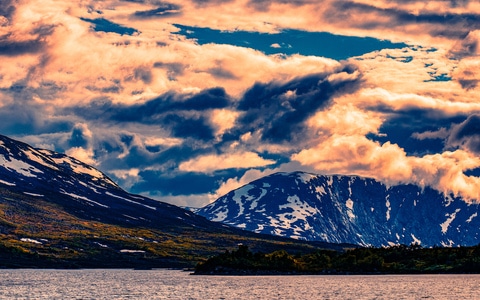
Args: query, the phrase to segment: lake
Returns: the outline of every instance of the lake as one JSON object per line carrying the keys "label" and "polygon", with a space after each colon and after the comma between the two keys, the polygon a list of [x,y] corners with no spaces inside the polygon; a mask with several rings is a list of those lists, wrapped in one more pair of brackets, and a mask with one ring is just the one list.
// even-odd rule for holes
{"label": "lake", "polygon": [[38,270],[23,269],[19,270],[0,270],[0,299],[201,299],[350,299],[480,299],[480,275],[355,275],[257,276],[192,276],[187,272],[163,269],[155,270],[118,270],[114,269],[84,270]]}

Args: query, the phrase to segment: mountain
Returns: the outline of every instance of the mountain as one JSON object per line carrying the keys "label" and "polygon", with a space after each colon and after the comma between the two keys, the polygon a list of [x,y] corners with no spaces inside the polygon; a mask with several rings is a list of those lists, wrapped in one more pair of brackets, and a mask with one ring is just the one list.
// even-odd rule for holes
{"label": "mountain", "polygon": [[48,150],[36,149],[28,145],[0,135],[0,185],[12,192],[21,193],[39,199],[46,199],[61,206],[70,213],[81,214],[83,218],[103,222],[133,226],[163,227],[177,224],[179,222],[193,226],[205,227],[212,226],[204,218],[200,218],[194,214],[178,207],[137,195],[133,195],[123,190],[103,173],[92,167],[66,155]]}
{"label": "mountain", "polygon": [[260,251],[270,251],[281,247],[302,251],[323,248],[342,248],[334,245],[307,243],[249,233],[223,224],[215,223],[182,208],[145,197],[128,193],[100,171],[71,157],[53,151],[34,148],[24,143],[0,135],[0,267],[160,267],[191,266],[206,256],[218,253],[242,243]]}
{"label": "mountain", "polygon": [[297,172],[292,173],[277,173],[254,181],[221,197],[214,202],[196,211],[200,215],[214,221],[234,226],[249,231],[312,241],[321,241],[335,243],[349,243],[368,246],[383,246],[415,243],[424,246],[438,246],[477,245],[480,241],[480,229],[479,204],[466,202],[460,198],[446,195],[428,187],[423,188],[413,185],[387,186],[373,179],[354,176],[326,176]]}

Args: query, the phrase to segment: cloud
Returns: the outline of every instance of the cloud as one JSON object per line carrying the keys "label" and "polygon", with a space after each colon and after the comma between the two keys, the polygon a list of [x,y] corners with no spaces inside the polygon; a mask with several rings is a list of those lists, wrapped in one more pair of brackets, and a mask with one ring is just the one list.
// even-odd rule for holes
{"label": "cloud", "polygon": [[40,52],[44,48],[44,44],[41,40],[37,39],[32,40],[18,41],[10,39],[8,36],[0,37],[0,56],[17,56],[25,54],[36,53]]}
{"label": "cloud", "polygon": [[477,56],[473,58],[467,58],[463,59],[459,62],[458,67],[452,74],[454,78],[458,81],[462,88],[468,91],[472,91],[476,90],[479,85],[480,79],[480,74],[474,70],[478,70],[480,67],[480,61]]}
{"label": "cloud", "polygon": [[8,21],[12,19],[11,18],[15,11],[14,1],[12,0],[5,0],[0,3],[0,16],[1,16],[5,17]]}
{"label": "cloud", "polygon": [[456,58],[463,58],[473,56],[478,56],[480,53],[480,49],[479,45],[480,41],[480,30],[473,30],[469,31],[465,38],[456,43],[450,51],[451,55]]}
{"label": "cloud", "polygon": [[[339,79],[332,82],[328,80],[328,74],[316,74],[294,79],[285,83],[273,82],[266,84],[256,84],[246,92],[238,105],[238,109],[243,112],[238,122],[243,126],[239,129],[243,132],[251,132],[259,129],[262,130],[262,141],[277,143],[286,142],[293,142],[298,138],[302,138],[302,131],[305,131],[304,122],[318,110],[324,109],[328,106],[333,95],[340,93],[344,93],[355,89],[355,86],[359,79],[355,76],[344,81]],[[345,72],[351,74],[355,72],[349,66],[339,70],[339,73]]]}
{"label": "cloud", "polygon": [[452,126],[450,134],[447,141],[447,145],[450,147],[459,147],[466,150],[470,151],[476,154],[480,154],[480,115],[476,114],[475,115],[471,115],[463,122],[457,125]]}
{"label": "cloud", "polygon": [[437,130],[432,131],[416,132],[412,133],[412,138],[419,139],[417,140],[434,139],[444,139],[448,136],[449,132],[445,127],[442,127]]}
{"label": "cloud", "polygon": [[181,13],[181,6],[175,4],[169,3],[159,3],[157,8],[151,9],[149,10],[137,11],[133,13],[133,16],[137,18],[154,18],[165,17],[178,14]]}
{"label": "cloud", "polygon": [[403,149],[389,142],[381,144],[369,140],[361,136],[344,136],[334,135],[313,148],[303,150],[292,156],[292,160],[296,160],[302,164],[314,167],[317,172],[329,174],[347,174],[371,177],[391,185],[402,183],[413,183],[423,186],[429,186],[448,194],[452,193],[457,196],[461,196],[468,200],[474,200],[479,199],[480,178],[465,175],[465,171],[479,167],[480,161],[476,156],[464,151],[458,150],[454,152],[444,152],[440,154],[428,155],[421,157],[407,156]]}
{"label": "cloud", "polygon": [[89,142],[92,138],[92,132],[87,128],[89,127],[85,124],[78,124],[73,128],[72,133],[69,141],[69,145],[72,147],[84,147],[88,146]]}
{"label": "cloud", "polygon": [[151,195],[156,195],[157,197],[164,196],[168,196],[191,195],[208,193],[216,189],[217,183],[214,176],[211,176],[199,173],[186,173],[176,174],[173,176],[166,175],[154,170],[143,170],[139,174],[143,180],[132,186],[131,190],[136,193],[144,193],[148,190]]}
{"label": "cloud", "polygon": [[[388,21],[392,27],[403,26],[407,27],[411,24],[416,25],[436,25],[434,26],[424,26],[432,36],[441,35],[447,35],[448,37],[461,38],[465,36],[471,30],[479,29],[480,14],[466,12],[460,13],[456,13],[445,11],[438,11],[426,9],[422,9],[417,5],[418,13],[413,13],[406,7],[400,6],[404,3],[400,3],[396,6],[384,7],[350,1],[337,2],[333,7],[339,11],[333,17],[338,18],[340,14],[346,17],[352,14],[359,15],[376,15],[378,20],[367,23],[363,23],[363,27],[372,29],[376,27],[385,26],[385,21]],[[423,5],[423,2],[416,3]],[[358,25],[362,26],[362,22]]]}
{"label": "cloud", "polygon": [[66,155],[73,157],[84,163],[94,166],[98,163],[94,160],[94,154],[92,149],[87,149],[80,147],[72,147],[65,152]]}
{"label": "cloud", "polygon": [[234,127],[240,113],[236,111],[232,110],[224,109],[216,109],[212,111],[211,116],[211,121],[216,128],[217,130],[216,134],[214,135],[219,136],[223,134],[228,130]]}
{"label": "cloud", "polygon": [[179,169],[180,171],[191,172],[202,172],[209,173],[214,171],[235,168],[243,168],[243,169],[267,166],[275,163],[275,161],[262,158],[257,153],[249,152],[239,153],[216,155],[206,155],[194,158],[180,164]]}

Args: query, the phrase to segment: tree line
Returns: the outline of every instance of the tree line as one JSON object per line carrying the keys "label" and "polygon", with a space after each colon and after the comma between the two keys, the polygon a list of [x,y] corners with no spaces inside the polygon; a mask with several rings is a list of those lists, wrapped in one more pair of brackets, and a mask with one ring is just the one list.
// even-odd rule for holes
{"label": "tree line", "polygon": [[252,275],[265,274],[416,274],[439,273],[480,273],[480,245],[469,247],[440,247],[424,248],[419,245],[413,244],[411,245],[399,245],[376,248],[370,247],[349,249],[345,251],[319,250],[309,253],[301,253],[291,254],[284,250],[279,250],[269,253],[258,252],[254,253],[245,245],[239,245],[238,249],[219,254],[197,264],[194,274]]}

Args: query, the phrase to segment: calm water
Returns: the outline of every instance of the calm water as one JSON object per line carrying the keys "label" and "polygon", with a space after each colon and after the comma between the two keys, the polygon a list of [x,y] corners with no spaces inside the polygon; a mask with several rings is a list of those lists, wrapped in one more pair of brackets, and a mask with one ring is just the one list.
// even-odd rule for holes
{"label": "calm water", "polygon": [[171,270],[153,270],[149,271],[127,270],[0,270],[0,299],[203,299],[362,299],[480,299],[480,275],[428,275],[348,276],[249,276],[245,277],[231,276],[191,276],[186,272]]}

